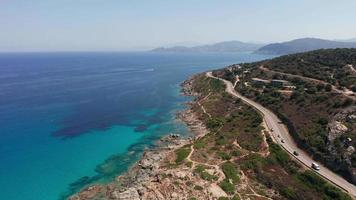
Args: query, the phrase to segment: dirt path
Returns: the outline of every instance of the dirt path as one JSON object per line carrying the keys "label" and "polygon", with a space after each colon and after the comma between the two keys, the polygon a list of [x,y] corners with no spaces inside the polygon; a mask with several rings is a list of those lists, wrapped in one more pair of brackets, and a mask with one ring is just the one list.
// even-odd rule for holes
{"label": "dirt path", "polygon": [[349,64],[350,65],[346,65],[346,67],[349,67],[351,71],[355,74],[356,72],[355,67],[354,69],[353,65]]}
{"label": "dirt path", "polygon": [[211,117],[211,115],[209,114],[201,103],[202,102],[206,99],[211,95],[211,92],[209,92],[209,94],[199,101],[197,103],[201,108],[204,113],[209,116],[210,119]]}
{"label": "dirt path", "polygon": [[[319,84],[323,84],[325,85],[330,84],[332,87],[332,91],[334,91],[336,93],[341,94],[345,96],[349,97],[355,100],[356,100],[356,98],[354,92],[346,88],[345,88],[342,90],[338,89],[335,85],[331,85],[330,83],[320,80],[308,77],[300,76],[302,75],[297,75],[281,72],[275,71],[267,68],[263,66],[260,66],[260,69],[267,72],[283,75],[295,78],[299,78],[303,80]],[[354,71],[353,67],[352,68]]]}
{"label": "dirt path", "polygon": [[240,80],[238,75],[236,75],[236,80],[233,86],[235,88],[237,84]]}

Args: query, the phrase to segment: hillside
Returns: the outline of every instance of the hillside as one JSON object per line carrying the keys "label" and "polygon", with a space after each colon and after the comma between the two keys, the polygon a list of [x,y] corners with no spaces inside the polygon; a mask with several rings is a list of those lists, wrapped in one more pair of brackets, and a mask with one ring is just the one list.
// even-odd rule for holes
{"label": "hillside", "polygon": [[178,52],[182,53],[187,52],[245,52],[254,51],[261,47],[263,45],[258,44],[248,43],[237,41],[225,41],[227,42],[222,42],[209,45],[203,45],[192,47],[178,46],[166,48],[162,47],[151,50],[154,52]]}
{"label": "hillside", "polygon": [[[235,75],[239,75],[239,81],[235,88],[239,92],[245,96],[258,102],[267,107],[277,114],[288,127],[289,131],[300,148],[305,150],[317,160],[321,161],[330,169],[342,175],[351,182],[356,183],[356,155],[355,151],[356,141],[356,111],[355,94],[347,89],[355,89],[355,73],[353,67],[355,65],[356,49],[328,49],[279,57],[274,59],[248,64],[243,64],[239,67],[233,66],[228,69],[219,70],[215,73],[226,79],[234,80]],[[264,80],[281,79],[287,83],[286,87],[279,85],[273,84],[267,81],[264,82],[260,80]]]}
{"label": "hillside", "polygon": [[352,200],[349,196],[339,189],[330,184],[310,170],[306,169],[294,161],[280,146],[273,142],[270,136],[270,131],[266,129],[261,116],[256,110],[225,92],[225,85],[222,81],[208,77],[204,74],[199,74],[184,83],[184,94],[195,95],[195,100],[190,104],[190,109],[180,114],[194,132],[199,133],[194,137],[182,143],[177,140],[172,141],[179,145],[175,147],[170,144],[154,151],[145,153],[143,159],[126,175],[119,177],[108,185],[99,185],[91,186],[69,199],[74,200],[103,199],[113,199],[117,198],[125,200],[154,199],[160,200],[173,199],[202,200],[208,199],[217,200],[238,200],[242,199],[275,200],[298,200],[303,199],[326,200]]}
{"label": "hillside", "polygon": [[286,42],[269,44],[260,48],[254,52],[261,54],[282,55],[289,54],[298,53],[321,49],[345,48],[356,48],[356,42],[345,42],[328,40],[313,38],[301,38],[303,39],[298,39]]}
{"label": "hillside", "polygon": [[356,65],[356,49],[327,49],[325,50],[311,51],[311,52],[295,54],[287,56],[283,56],[264,63],[262,64],[266,67],[281,72],[298,75],[306,77],[312,78],[324,81],[335,86],[344,88],[356,91],[356,73],[355,69]]}

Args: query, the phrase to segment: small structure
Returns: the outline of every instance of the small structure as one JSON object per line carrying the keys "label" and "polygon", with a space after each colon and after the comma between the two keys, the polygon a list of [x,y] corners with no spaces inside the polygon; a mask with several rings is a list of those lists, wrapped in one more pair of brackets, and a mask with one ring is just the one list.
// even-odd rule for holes
{"label": "small structure", "polygon": [[251,81],[253,85],[258,86],[264,86],[270,84],[271,82],[272,81],[268,80],[257,78],[252,78],[251,80],[253,81]]}
{"label": "small structure", "polygon": [[296,88],[296,86],[292,85],[288,85],[283,87],[286,89],[291,90],[295,90]]}
{"label": "small structure", "polygon": [[249,70],[245,70],[244,69],[243,74],[250,74],[250,71]]}
{"label": "small structure", "polygon": [[284,80],[272,79],[271,84],[272,86],[282,88],[289,86],[291,86],[291,83],[290,85],[289,81]]}

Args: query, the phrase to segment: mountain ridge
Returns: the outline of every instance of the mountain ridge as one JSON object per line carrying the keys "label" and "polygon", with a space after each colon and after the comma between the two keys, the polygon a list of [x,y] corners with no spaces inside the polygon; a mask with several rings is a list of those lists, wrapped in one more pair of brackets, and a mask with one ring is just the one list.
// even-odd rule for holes
{"label": "mountain ridge", "polygon": [[166,47],[161,47],[150,50],[153,52],[177,52],[181,53],[188,52],[243,52],[254,51],[263,46],[263,44],[259,44],[244,42],[239,41],[235,40],[231,40],[233,41],[228,41],[220,42],[212,44],[195,46],[191,47],[182,46]]}
{"label": "mountain ridge", "polygon": [[255,51],[255,53],[259,54],[280,55],[299,53],[315,50],[322,49],[348,48],[356,48],[356,42],[337,41],[315,38],[299,38],[301,39],[297,39],[285,42],[268,44],[262,47]]}

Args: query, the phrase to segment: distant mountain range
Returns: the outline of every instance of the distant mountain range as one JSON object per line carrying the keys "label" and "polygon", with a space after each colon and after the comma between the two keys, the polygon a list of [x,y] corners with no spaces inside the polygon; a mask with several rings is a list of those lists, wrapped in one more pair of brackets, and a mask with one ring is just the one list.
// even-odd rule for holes
{"label": "distant mountain range", "polygon": [[156,52],[172,52],[176,53],[195,52],[201,53],[208,52],[219,52],[223,53],[228,52],[253,52],[257,54],[279,55],[283,55],[304,52],[321,49],[348,48],[356,48],[356,38],[345,40],[328,40],[316,38],[303,38],[290,41],[278,43],[274,43],[266,45],[236,41],[228,41],[207,45],[202,45],[190,47],[184,46],[162,47],[151,50],[151,51]]}
{"label": "distant mountain range", "polygon": [[262,54],[281,55],[297,53],[315,50],[319,49],[323,49],[346,48],[356,48],[356,44],[355,40],[351,39],[352,40],[339,41],[327,40],[315,38],[301,38],[303,39],[298,39],[286,42],[278,43],[273,43],[262,47],[255,51],[255,53]]}
{"label": "distant mountain range", "polygon": [[203,45],[191,47],[181,46],[170,47],[168,48],[162,47],[151,50],[151,51],[156,52],[242,52],[255,51],[264,45],[261,44],[247,43],[239,41],[225,41],[227,42],[222,42],[209,45]]}

